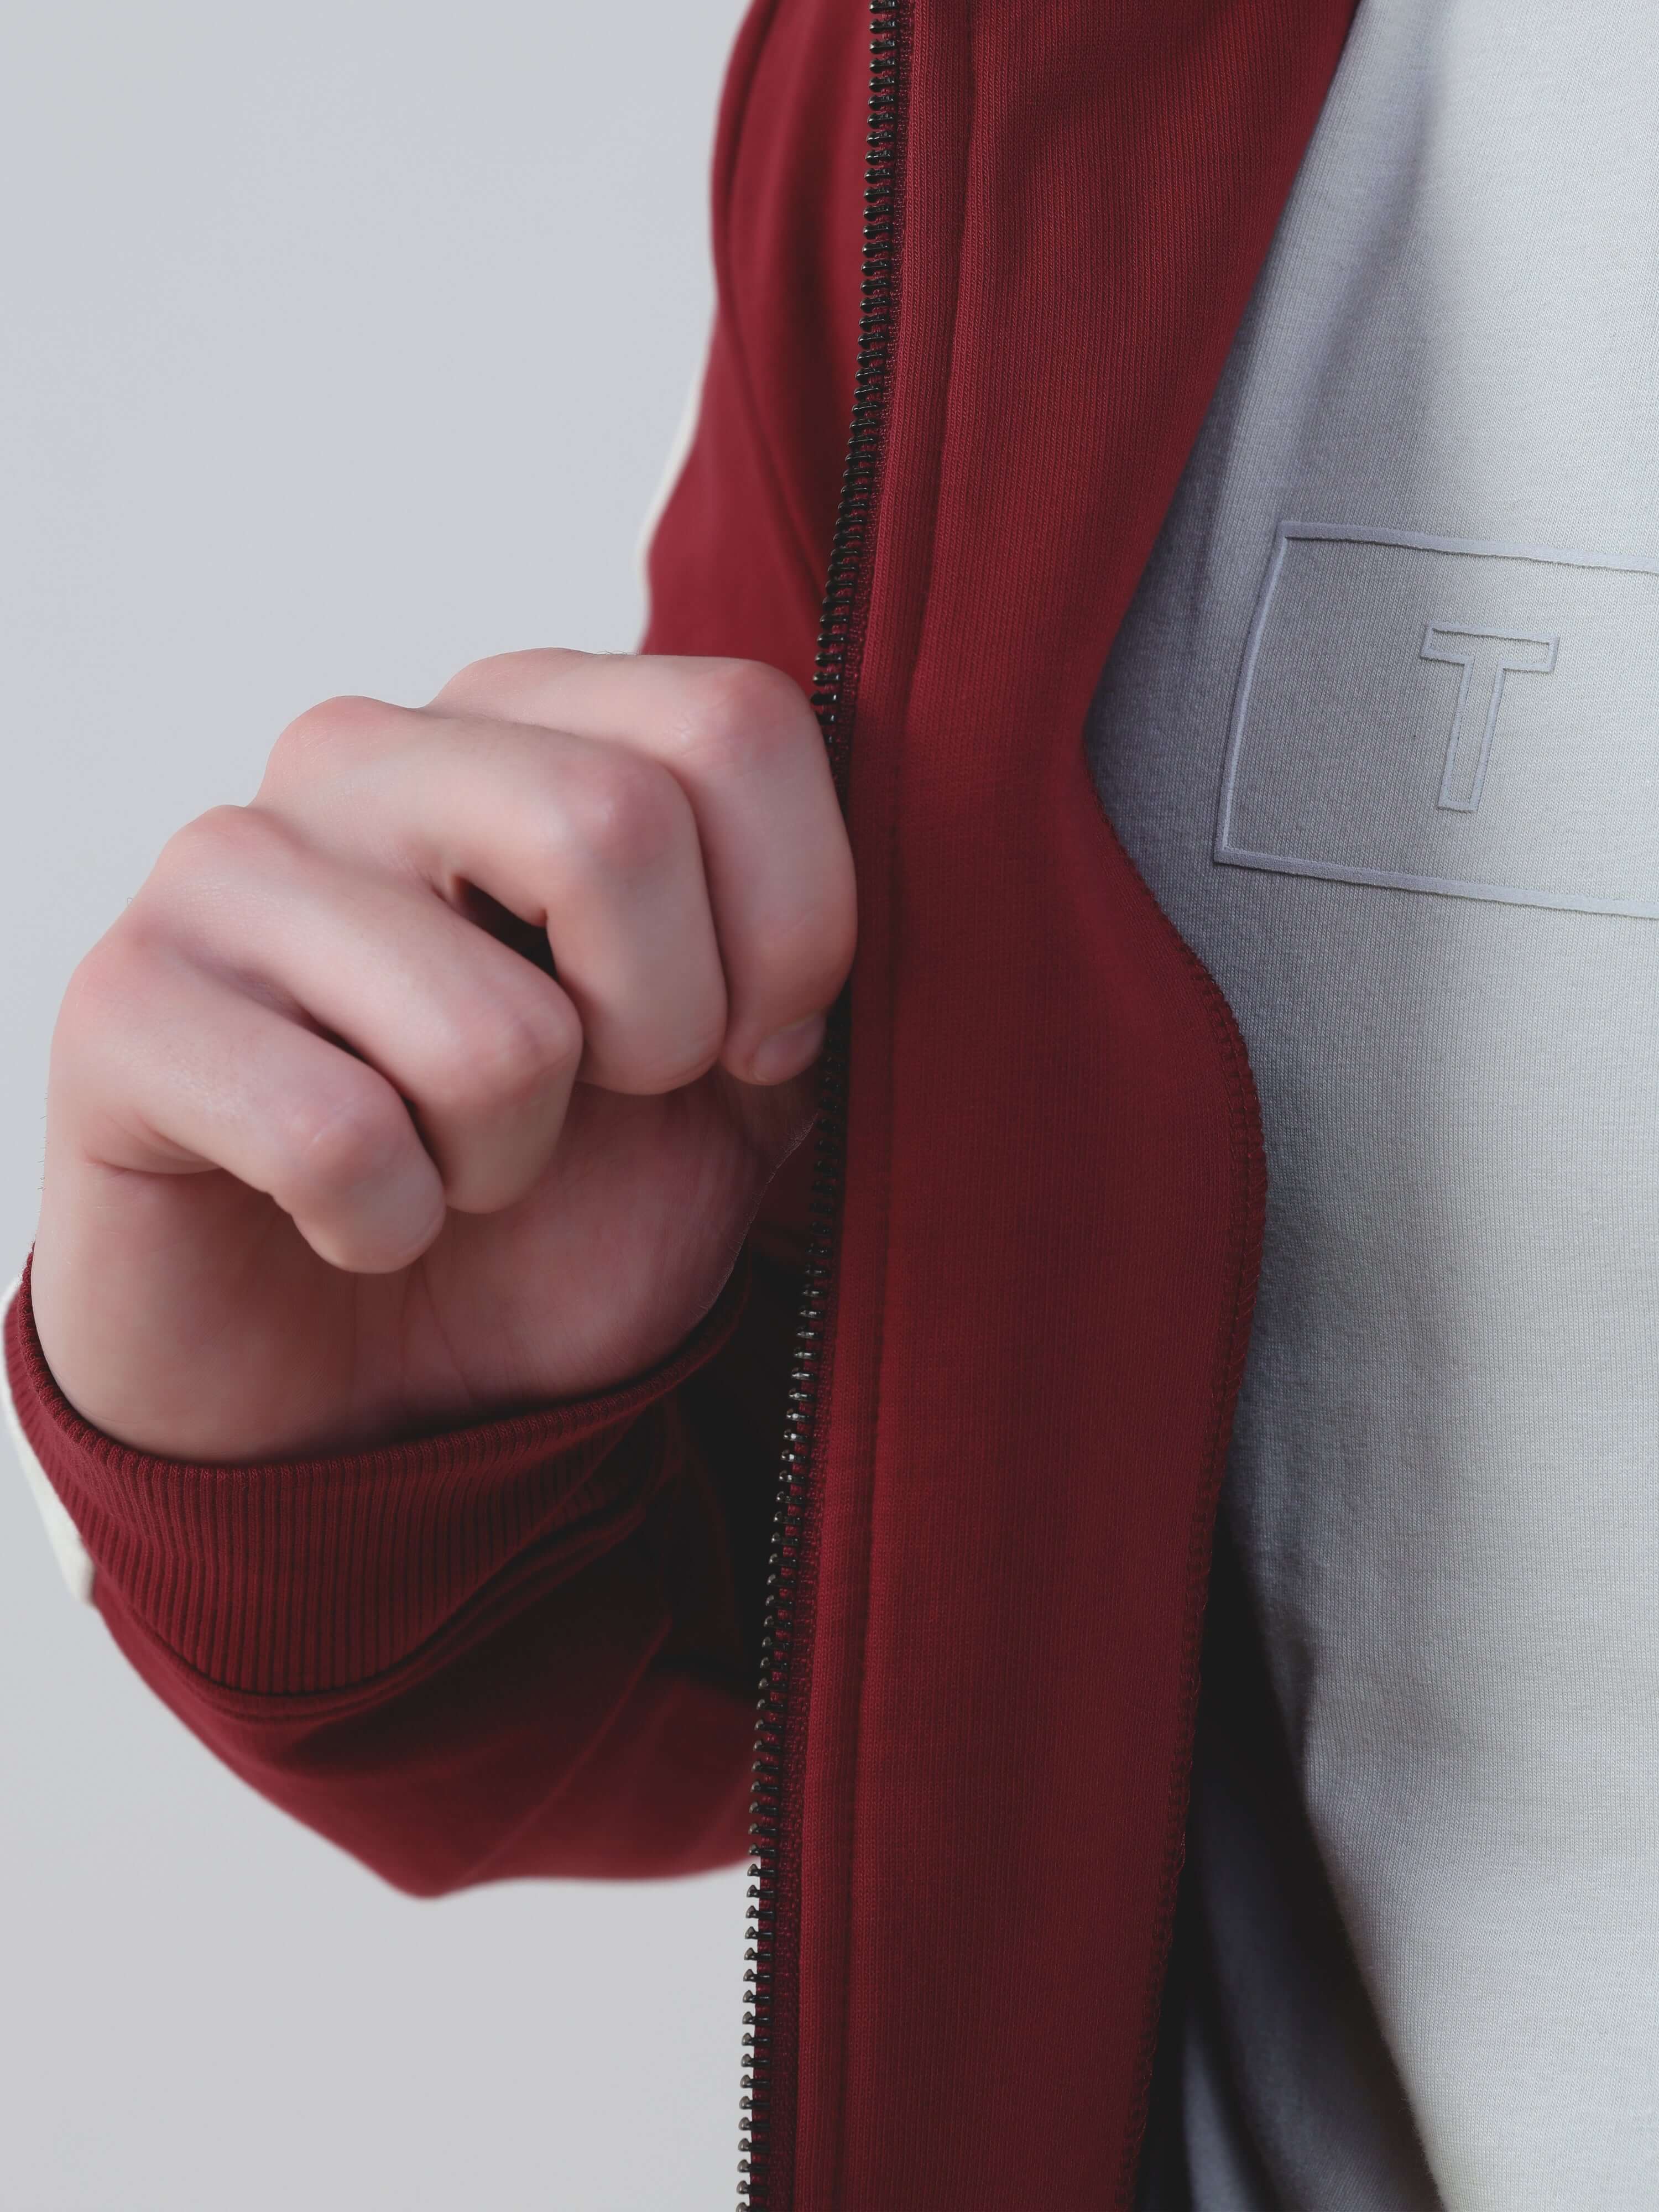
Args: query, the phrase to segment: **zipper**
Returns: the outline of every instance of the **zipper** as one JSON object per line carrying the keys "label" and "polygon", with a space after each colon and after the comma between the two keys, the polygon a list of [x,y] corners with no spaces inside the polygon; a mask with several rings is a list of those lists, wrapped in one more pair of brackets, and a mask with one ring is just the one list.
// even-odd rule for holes
{"label": "zipper", "polygon": [[[738,2190],[739,2212],[787,2212],[791,2198],[798,2025],[799,1836],[805,1713],[817,1559],[820,1409],[844,1180],[849,1007],[846,991],[832,1011],[820,1060],[809,1237],[793,1351],[768,1577],[753,1768]],[[860,319],[854,395],[846,457],[819,621],[812,699],[844,811],[847,803],[848,756],[870,579],[870,550],[887,417],[896,316],[899,204],[908,0],[869,0],[870,58]]]}

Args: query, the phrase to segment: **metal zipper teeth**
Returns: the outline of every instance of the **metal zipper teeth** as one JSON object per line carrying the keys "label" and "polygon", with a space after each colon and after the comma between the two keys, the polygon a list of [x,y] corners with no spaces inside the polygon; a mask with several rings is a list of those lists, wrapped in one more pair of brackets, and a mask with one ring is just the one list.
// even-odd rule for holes
{"label": "metal zipper teeth", "polygon": [[[792,1365],[763,1630],[752,1794],[738,2212],[785,2212],[788,2179],[773,2173],[771,2117],[778,2051],[777,1999],[781,1873],[787,1806],[786,1749],[798,1661],[805,1658],[805,1629],[797,1632],[825,1334],[839,1224],[845,1158],[848,1013],[845,994],[832,1014],[820,1063],[809,1238]],[[820,615],[812,700],[844,806],[871,530],[885,419],[895,313],[895,264],[902,0],[870,0],[871,48],[859,338],[848,448]]]}

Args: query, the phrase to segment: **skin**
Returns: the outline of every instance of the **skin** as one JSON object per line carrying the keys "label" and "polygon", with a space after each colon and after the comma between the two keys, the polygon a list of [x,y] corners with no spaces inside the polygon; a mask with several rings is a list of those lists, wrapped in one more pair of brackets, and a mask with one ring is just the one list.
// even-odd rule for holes
{"label": "skin", "polygon": [[53,1036],[45,1185],[31,1279],[41,1346],[63,1391],[87,1420],[127,1444],[178,1458],[232,1462],[347,1448],[611,1387],[668,1356],[714,1303],[770,1177],[810,1125],[823,1018],[850,969],[856,924],[853,864],[815,719],[795,685],[758,663],[532,651],[474,664],[419,710],[345,697],[312,708],[282,733],[250,805],[215,809],[176,834],[127,911],[75,972]]}

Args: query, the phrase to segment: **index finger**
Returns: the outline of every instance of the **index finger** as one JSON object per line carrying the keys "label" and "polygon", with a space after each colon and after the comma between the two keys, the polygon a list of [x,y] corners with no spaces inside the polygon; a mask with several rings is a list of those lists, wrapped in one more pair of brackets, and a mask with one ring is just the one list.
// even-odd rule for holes
{"label": "index finger", "polygon": [[784,674],[757,661],[537,651],[499,656],[465,669],[431,702],[434,708],[538,726],[635,750],[665,767],[684,788],[695,815],[731,1009],[721,1062],[740,1079],[768,1079],[763,1046],[827,1010],[850,971],[857,925],[853,860],[822,737],[806,698]]}

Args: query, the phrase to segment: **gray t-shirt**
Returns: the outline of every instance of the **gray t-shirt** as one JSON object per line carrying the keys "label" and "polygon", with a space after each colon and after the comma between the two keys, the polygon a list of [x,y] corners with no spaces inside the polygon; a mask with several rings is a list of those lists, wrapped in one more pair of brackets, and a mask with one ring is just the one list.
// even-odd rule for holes
{"label": "gray t-shirt", "polygon": [[1170,2097],[1150,2159],[1149,2202],[1212,2212],[1635,2212],[1659,2205],[1659,6],[1637,0],[1366,0],[1228,370],[1093,708],[1087,743],[1103,806],[1169,915],[1214,973],[1243,1025],[1262,1100],[1271,1188],[1260,1303],[1228,1479],[1194,1796],[1187,1922],[1166,2030]]}

